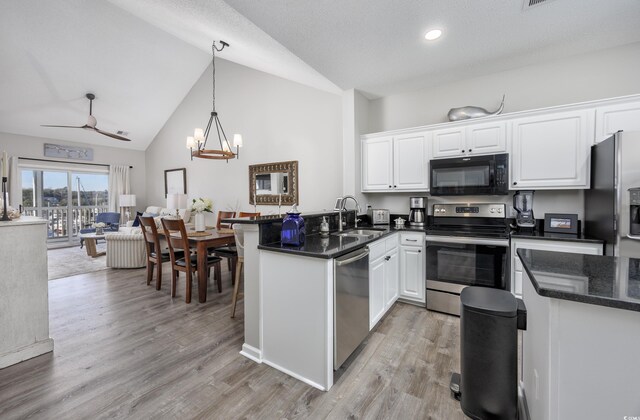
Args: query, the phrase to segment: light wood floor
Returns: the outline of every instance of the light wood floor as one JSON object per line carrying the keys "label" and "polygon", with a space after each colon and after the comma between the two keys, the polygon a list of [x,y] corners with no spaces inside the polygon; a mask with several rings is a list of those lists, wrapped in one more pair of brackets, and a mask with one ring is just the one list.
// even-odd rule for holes
{"label": "light wood floor", "polygon": [[344,419],[368,418],[391,419],[464,419],[458,403],[450,397],[448,386],[451,371],[459,371],[459,322],[457,318],[429,312],[422,308],[399,303],[388,314],[329,392],[319,391],[272,368],[252,362],[238,354],[243,342],[243,317],[242,300],[235,320],[229,319],[230,275],[223,270],[223,294],[210,285],[207,304],[184,304],[184,281],[179,282],[177,299],[170,299],[168,282],[160,292],[145,283],[144,270],[108,270],[57,280],[49,283],[51,336],[55,339],[55,352],[0,370],[0,418],[60,419],[113,418],[157,419],[166,418]]}

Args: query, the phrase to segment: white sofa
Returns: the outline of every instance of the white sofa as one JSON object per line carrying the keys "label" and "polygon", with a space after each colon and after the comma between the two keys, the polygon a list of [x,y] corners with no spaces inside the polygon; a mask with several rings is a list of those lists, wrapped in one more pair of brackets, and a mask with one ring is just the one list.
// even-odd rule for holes
{"label": "white sofa", "polygon": [[137,227],[121,227],[118,232],[109,233],[105,235],[106,245],[106,266],[114,268],[138,268],[146,266],[146,253],[144,239],[141,229]]}

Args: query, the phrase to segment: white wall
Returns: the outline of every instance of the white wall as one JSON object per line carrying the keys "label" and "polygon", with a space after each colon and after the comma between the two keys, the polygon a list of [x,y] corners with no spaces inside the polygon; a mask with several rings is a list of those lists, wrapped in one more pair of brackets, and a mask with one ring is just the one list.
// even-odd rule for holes
{"label": "white wall", "polygon": [[[0,151],[6,150],[9,156],[13,156],[43,159],[52,159],[44,156],[44,144],[49,143],[72,146],[93,148],[95,158],[91,162],[80,160],[54,159],[79,164],[87,163],[110,164],[120,164],[134,166],[131,170],[131,192],[136,195],[137,209],[145,209],[147,201],[145,179],[146,174],[145,165],[145,152],[105,146],[98,146],[79,143],[68,142],[52,139],[19,135],[0,132]],[[106,143],[117,142],[104,137]]]}
{"label": "white wall", "polygon": [[[640,42],[625,46],[483,76],[468,79],[431,88],[398,94],[370,101],[368,107],[369,123],[360,134],[446,122],[448,110],[453,107],[476,105],[492,110],[498,107],[502,94],[506,94],[504,112],[512,112],[607,98],[640,93],[640,79],[637,75],[640,67]],[[534,211],[536,218],[542,219],[545,212],[576,212],[582,219],[584,211],[583,192],[578,190],[565,191],[536,191],[534,199]],[[408,213],[409,194],[365,194],[367,203],[376,208],[388,208],[393,212]],[[510,209],[512,200],[510,195],[494,197],[464,197],[465,201],[484,202],[505,202]],[[455,197],[430,198],[430,206],[435,202],[463,202]]]}
{"label": "white wall", "polygon": [[431,88],[397,94],[371,101],[368,132],[374,132],[446,122],[449,109],[469,105],[481,106],[492,111],[498,107],[502,94],[506,95],[504,113],[640,93],[640,79],[637,72],[640,67],[640,42],[625,46],[582,55],[468,79]]}
{"label": "white wall", "polygon": [[[331,209],[342,188],[342,124],[340,96],[324,92],[217,58],[216,63],[216,107],[230,143],[234,133],[242,133],[244,146],[240,151],[240,158],[228,162],[197,159],[190,161],[189,151],[185,146],[186,139],[196,127],[205,128],[211,109],[211,66],[206,70],[161,130],[147,150],[147,191],[149,204],[164,205],[164,169],[187,168],[187,192],[189,199],[201,196],[214,200],[214,214],[221,210],[254,211],[249,204],[248,165],[293,160],[299,161],[299,208],[303,211]],[[258,210],[264,214],[277,213],[277,206],[258,206]],[[209,142],[217,142],[217,137],[213,132],[209,137]],[[209,143],[207,147],[220,148]]]}

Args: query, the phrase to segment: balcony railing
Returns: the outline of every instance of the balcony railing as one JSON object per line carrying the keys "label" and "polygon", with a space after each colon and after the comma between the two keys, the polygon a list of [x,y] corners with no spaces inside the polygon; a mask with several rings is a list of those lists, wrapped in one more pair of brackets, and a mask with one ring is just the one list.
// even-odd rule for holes
{"label": "balcony railing", "polygon": [[108,207],[92,206],[73,206],[71,209],[71,228],[68,224],[69,207],[24,207],[24,215],[36,216],[48,220],[48,236],[49,240],[66,239],[70,240],[77,237],[81,229],[91,227],[97,214],[108,211]]}

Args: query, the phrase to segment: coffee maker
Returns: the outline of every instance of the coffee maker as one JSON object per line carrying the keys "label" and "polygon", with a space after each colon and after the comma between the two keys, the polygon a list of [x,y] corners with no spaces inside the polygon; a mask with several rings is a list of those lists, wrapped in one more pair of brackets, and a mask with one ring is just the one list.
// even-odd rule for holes
{"label": "coffee maker", "polygon": [[425,226],[426,221],[426,217],[427,197],[410,197],[410,205],[409,222],[410,226],[421,227]]}
{"label": "coffee maker", "polygon": [[536,223],[533,211],[533,199],[534,191],[528,190],[518,190],[513,197],[513,206],[517,213],[516,222],[518,229],[524,228],[531,229],[535,228]]}

